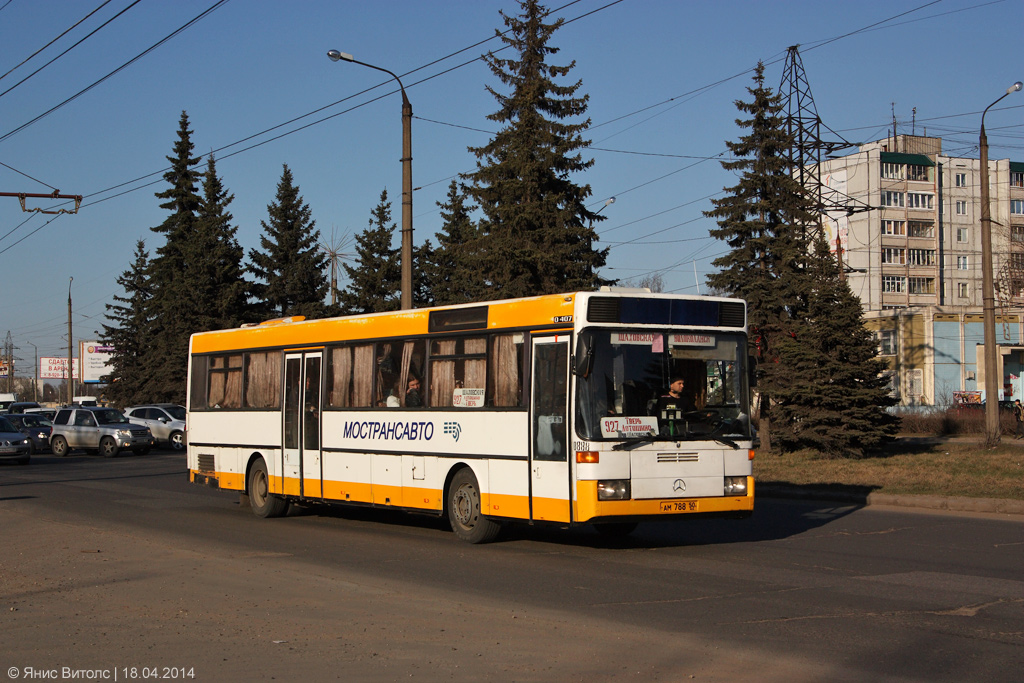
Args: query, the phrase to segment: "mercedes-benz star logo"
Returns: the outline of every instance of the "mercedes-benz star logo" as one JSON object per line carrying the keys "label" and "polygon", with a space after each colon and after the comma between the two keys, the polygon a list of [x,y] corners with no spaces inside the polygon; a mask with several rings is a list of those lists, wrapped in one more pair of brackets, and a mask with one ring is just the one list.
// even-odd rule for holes
{"label": "mercedes-benz star logo", "polygon": [[684,480],[680,479],[676,479],[673,484],[673,491],[686,491],[686,486]]}

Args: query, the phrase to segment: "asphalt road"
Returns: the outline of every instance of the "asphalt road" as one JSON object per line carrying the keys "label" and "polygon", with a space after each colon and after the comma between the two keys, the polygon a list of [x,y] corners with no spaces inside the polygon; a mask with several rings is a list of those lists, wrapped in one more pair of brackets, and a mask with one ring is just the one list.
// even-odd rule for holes
{"label": "asphalt road", "polygon": [[0,466],[0,679],[148,680],[543,681],[862,681],[866,680],[1019,681],[1024,660],[1024,521],[1019,517],[951,515],[804,501],[759,500],[753,519],[647,523],[625,542],[610,543],[589,529],[565,530],[516,526],[491,545],[471,546],[458,541],[440,520],[390,511],[306,508],[276,520],[260,520],[238,507],[237,495],[187,484],[183,454],[157,453],[116,458],[35,456],[30,466]]}

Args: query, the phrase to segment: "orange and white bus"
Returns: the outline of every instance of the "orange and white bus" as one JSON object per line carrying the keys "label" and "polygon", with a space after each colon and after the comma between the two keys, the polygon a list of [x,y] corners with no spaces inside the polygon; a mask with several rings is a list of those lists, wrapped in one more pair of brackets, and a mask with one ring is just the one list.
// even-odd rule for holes
{"label": "orange and white bus", "polygon": [[[447,516],[458,538],[474,543],[492,540],[505,521],[566,525],[591,524],[606,534],[630,533],[640,521],[690,518],[707,515],[747,516],[753,511],[752,428],[750,421],[750,361],[747,353],[746,304],[740,299],[604,290],[316,320],[282,319],[236,329],[199,333],[191,336],[187,419],[188,465],[191,482],[242,492],[256,516],[284,515],[290,503],[337,503],[389,507]],[[670,386],[684,388],[678,398],[668,394]]]}

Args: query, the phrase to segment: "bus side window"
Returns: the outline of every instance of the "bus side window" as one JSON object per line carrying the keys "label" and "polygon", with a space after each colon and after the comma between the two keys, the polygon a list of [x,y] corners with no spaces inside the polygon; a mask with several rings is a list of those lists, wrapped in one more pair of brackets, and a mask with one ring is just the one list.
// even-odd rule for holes
{"label": "bus side window", "polygon": [[[403,407],[419,408],[425,405],[424,397],[427,396],[426,389],[426,379],[424,371],[425,341],[421,340],[407,341],[402,345],[400,368],[398,382],[399,390],[398,394],[399,404]],[[419,387],[415,388],[418,382]]]}
{"label": "bus side window", "polygon": [[431,351],[429,404],[433,407],[453,407],[455,393],[464,389],[485,390],[487,371],[486,348],[487,341],[485,337],[440,339],[431,342]]}
{"label": "bus side window", "polygon": [[497,407],[520,407],[522,402],[523,333],[496,334],[491,337],[488,364],[489,385],[486,405]]}
{"label": "bus side window", "polygon": [[371,403],[373,372],[372,358],[373,354],[372,345],[363,345],[336,347],[329,349],[325,381],[326,405],[334,408],[369,407]]}
{"label": "bus side window", "polygon": [[207,405],[213,408],[240,408],[242,404],[242,353],[210,357],[209,373],[209,385]]}
{"label": "bus side window", "polygon": [[191,366],[190,389],[189,406],[190,410],[198,410],[207,408],[207,400],[208,378],[207,372],[208,364],[208,357],[204,356],[193,356]]}
{"label": "bus side window", "polygon": [[282,369],[281,361],[283,355],[279,352],[251,352],[245,354],[245,390],[244,395],[246,408],[280,408],[281,389],[280,385]]}
{"label": "bus side window", "polygon": [[400,404],[398,383],[401,357],[398,343],[389,342],[378,342],[375,346],[375,363],[376,371],[374,397],[374,406],[379,407],[395,407]]}

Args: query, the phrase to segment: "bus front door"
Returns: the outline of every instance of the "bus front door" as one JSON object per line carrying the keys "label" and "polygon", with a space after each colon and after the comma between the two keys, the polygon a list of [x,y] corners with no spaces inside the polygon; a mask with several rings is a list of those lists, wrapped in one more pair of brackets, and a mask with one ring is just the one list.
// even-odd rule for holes
{"label": "bus front door", "polygon": [[570,522],[570,481],[567,407],[568,393],[568,365],[569,335],[533,338],[532,367],[530,477],[530,497],[531,519],[536,520]]}
{"label": "bus front door", "polygon": [[284,446],[283,457],[284,493],[309,498],[322,498],[321,433],[321,380],[322,352],[286,353],[285,362],[285,381],[283,423]]}

